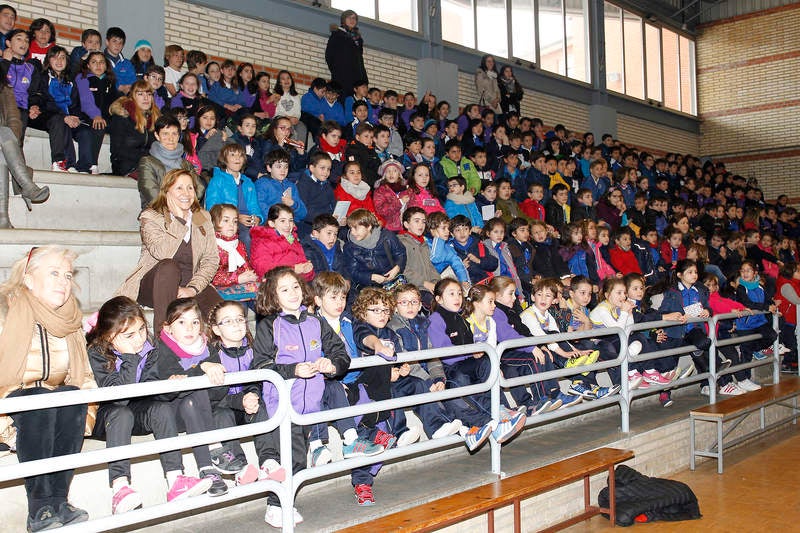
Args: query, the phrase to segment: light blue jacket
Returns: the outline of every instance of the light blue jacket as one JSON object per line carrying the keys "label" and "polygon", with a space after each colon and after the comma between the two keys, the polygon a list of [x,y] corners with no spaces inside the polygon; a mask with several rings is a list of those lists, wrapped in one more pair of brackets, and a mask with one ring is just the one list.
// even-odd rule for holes
{"label": "light blue jacket", "polygon": [[[210,210],[213,206],[218,204],[227,203],[238,207],[238,189],[234,177],[218,167],[214,167],[212,178],[209,183],[205,195],[205,210]],[[247,211],[240,213],[258,216],[263,224],[265,221],[264,211],[260,208],[258,201],[255,187],[253,183],[245,174],[240,173],[240,183],[242,190]]]}
{"label": "light blue jacket", "polygon": [[449,266],[452,268],[459,282],[469,282],[470,280],[468,273],[461,260],[453,248],[445,241],[439,238],[432,238],[426,237],[425,239],[430,249],[431,262],[440,274]]}
{"label": "light blue jacket", "polygon": [[286,179],[279,181],[267,175],[258,179],[255,184],[256,195],[259,206],[264,213],[267,214],[271,206],[282,202],[284,193],[287,189],[291,190],[291,196],[294,202],[292,208],[294,213],[294,217],[297,222],[304,220],[307,214],[307,209],[298,191],[296,184]]}
{"label": "light blue jacket", "polygon": [[484,221],[480,212],[479,211],[475,202],[464,204],[459,204],[448,198],[444,204],[444,208],[449,218],[451,219],[457,215],[463,215],[469,218],[473,227],[483,227]]}

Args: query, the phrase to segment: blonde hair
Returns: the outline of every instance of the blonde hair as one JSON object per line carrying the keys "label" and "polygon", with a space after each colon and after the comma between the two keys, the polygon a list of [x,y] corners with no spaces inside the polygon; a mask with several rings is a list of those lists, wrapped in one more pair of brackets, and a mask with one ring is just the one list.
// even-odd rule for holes
{"label": "blonde hair", "polygon": [[[152,131],[155,123],[161,114],[155,103],[154,97],[151,101],[151,106],[146,115],[134,102],[133,109],[134,116],[130,117],[133,121],[135,125],[135,129],[141,133],[144,133],[146,129]],[[147,81],[139,80],[134,83],[129,92],[131,100],[134,100],[134,96],[137,91],[143,91],[152,95],[155,93]]]}
{"label": "blonde hair", "polygon": [[[67,248],[55,244],[36,247],[32,247],[29,252],[19,259],[12,265],[10,274],[7,280],[0,284],[0,298],[4,297],[9,300],[17,297],[21,289],[25,287],[24,280],[25,275],[35,271],[42,266],[43,261],[45,257],[53,255],[68,261],[72,265],[77,257],[77,253]],[[78,288],[73,280],[73,289]]]}

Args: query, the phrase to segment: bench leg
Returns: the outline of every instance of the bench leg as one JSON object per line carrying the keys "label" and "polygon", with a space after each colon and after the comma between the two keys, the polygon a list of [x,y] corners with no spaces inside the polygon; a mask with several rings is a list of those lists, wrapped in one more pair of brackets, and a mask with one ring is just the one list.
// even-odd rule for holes
{"label": "bench leg", "polygon": [[609,506],[611,527],[615,527],[616,517],[615,490],[615,469],[613,464],[609,468]]}
{"label": "bench leg", "polygon": [[696,466],[695,461],[695,419],[690,417],[690,470],[694,471]]}
{"label": "bench leg", "polygon": [[717,446],[718,470],[718,474],[723,474],[723,457],[724,453],[723,428],[723,423],[721,420],[717,420],[717,437],[718,441]]}
{"label": "bench leg", "polygon": [[488,533],[494,533],[494,509],[488,511],[487,516],[487,522],[488,520],[487,529]]}
{"label": "bench leg", "polygon": [[588,511],[591,503],[590,492],[590,476],[586,475],[584,478],[584,511]]}
{"label": "bench leg", "polygon": [[521,503],[520,499],[516,499],[513,503],[514,523],[514,533],[521,533]]}

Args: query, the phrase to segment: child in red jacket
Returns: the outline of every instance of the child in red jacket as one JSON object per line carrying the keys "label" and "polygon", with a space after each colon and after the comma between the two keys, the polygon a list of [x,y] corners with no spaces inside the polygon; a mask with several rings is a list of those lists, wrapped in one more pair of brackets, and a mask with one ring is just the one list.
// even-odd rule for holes
{"label": "child in red jacket", "polygon": [[674,227],[669,227],[665,233],[665,239],[661,246],[661,257],[664,264],[665,268],[670,269],[674,268],[678,261],[685,259],[687,250],[683,244],[683,233],[678,229]]}
{"label": "child in red jacket", "polygon": [[218,270],[211,282],[214,287],[221,293],[236,295],[247,294],[255,294],[258,288],[258,276],[248,261],[245,245],[238,238],[238,210],[231,204],[222,203],[214,205],[210,212],[214,227],[220,262]]}
{"label": "child in red jacket", "polygon": [[312,263],[308,261],[300,242],[297,236],[292,208],[284,204],[280,203],[272,206],[268,211],[267,220],[268,227],[262,226],[254,226],[251,230],[251,262],[260,279],[269,271],[280,266],[289,266],[307,281],[311,281],[314,276]]}
{"label": "child in red jacket", "polygon": [[631,273],[642,274],[638,261],[634,253],[631,249],[632,237],[632,232],[629,228],[623,227],[618,230],[615,234],[615,247],[609,251],[612,266],[623,275]]}
{"label": "child in red jacket", "polygon": [[534,183],[528,186],[528,198],[519,204],[520,210],[532,220],[545,220],[545,209],[541,202],[544,196],[543,187],[540,183]]}

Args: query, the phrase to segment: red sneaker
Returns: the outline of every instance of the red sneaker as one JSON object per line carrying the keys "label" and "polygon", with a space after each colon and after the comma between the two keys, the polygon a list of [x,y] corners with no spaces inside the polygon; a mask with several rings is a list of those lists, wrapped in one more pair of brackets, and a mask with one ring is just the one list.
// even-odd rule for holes
{"label": "red sneaker", "polygon": [[375,504],[375,500],[373,494],[371,485],[361,484],[354,486],[354,491],[356,502],[359,506],[370,506]]}
{"label": "red sneaker", "polygon": [[387,433],[379,429],[373,440],[374,444],[380,445],[384,445],[384,450],[387,450],[394,446],[397,440],[397,439],[393,434]]}

